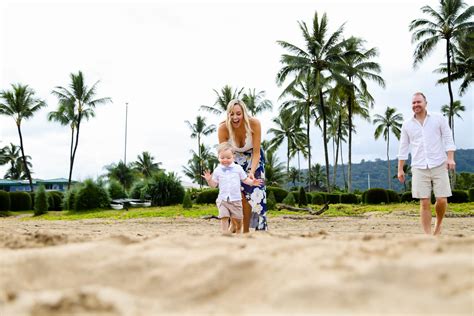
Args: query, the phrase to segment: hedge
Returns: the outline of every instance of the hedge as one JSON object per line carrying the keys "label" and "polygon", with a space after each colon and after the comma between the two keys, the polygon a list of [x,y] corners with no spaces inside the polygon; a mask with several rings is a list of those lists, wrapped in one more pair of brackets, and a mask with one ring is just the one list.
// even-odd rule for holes
{"label": "hedge", "polygon": [[211,204],[216,202],[218,195],[218,189],[207,189],[202,191],[197,195],[196,200],[196,204]]}
{"label": "hedge", "polygon": [[356,195],[352,193],[344,193],[340,194],[340,203],[345,204],[358,204],[358,199]]}
{"label": "hedge", "polygon": [[388,194],[386,190],[382,188],[374,188],[366,191],[366,203],[369,204],[379,204],[383,203],[388,204],[389,200]]}
{"label": "hedge", "polygon": [[17,211],[32,210],[32,202],[30,194],[26,192],[10,192],[11,210],[13,211]]}
{"label": "hedge", "polygon": [[288,191],[284,189],[279,187],[268,186],[266,187],[267,195],[271,193],[269,192],[273,192],[274,195],[277,203],[281,203],[286,196],[287,196],[289,192]]}
{"label": "hedge", "polygon": [[312,193],[312,204],[320,205],[324,204],[324,198],[322,194],[318,193]]}
{"label": "hedge", "polygon": [[452,190],[452,196],[450,197],[448,197],[448,202],[451,203],[465,203],[469,202],[469,196],[467,192],[463,190]]}
{"label": "hedge", "polygon": [[401,202],[410,202],[415,201],[417,200],[412,197],[412,192],[410,191],[406,191],[408,192],[404,192],[401,197]]}
{"label": "hedge", "polygon": [[397,192],[393,190],[386,190],[386,191],[388,195],[388,202],[391,203],[398,203],[400,202],[400,198]]}
{"label": "hedge", "polygon": [[62,201],[64,197],[64,195],[62,192],[58,191],[48,191],[47,194],[49,205],[49,210],[60,211],[62,211],[63,207],[62,206]]}
{"label": "hedge", "polygon": [[474,188],[470,188],[468,191],[469,199],[470,202],[474,202]]}
{"label": "hedge", "polygon": [[0,191],[0,211],[7,211],[11,209],[11,205],[10,196],[8,192],[1,190]]}
{"label": "hedge", "polygon": [[340,194],[336,193],[327,193],[326,196],[326,201],[330,203],[331,204],[337,204],[341,203],[341,198]]}

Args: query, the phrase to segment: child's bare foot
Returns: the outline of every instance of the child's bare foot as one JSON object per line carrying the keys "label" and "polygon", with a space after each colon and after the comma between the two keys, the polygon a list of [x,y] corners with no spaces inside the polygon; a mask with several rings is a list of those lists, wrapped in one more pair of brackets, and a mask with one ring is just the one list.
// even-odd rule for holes
{"label": "child's bare foot", "polygon": [[434,227],[434,230],[433,235],[436,236],[441,234],[441,224],[436,223]]}

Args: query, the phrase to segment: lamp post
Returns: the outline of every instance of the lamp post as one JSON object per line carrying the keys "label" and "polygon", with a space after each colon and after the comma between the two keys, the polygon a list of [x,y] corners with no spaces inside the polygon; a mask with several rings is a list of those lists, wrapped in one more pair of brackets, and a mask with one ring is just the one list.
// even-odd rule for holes
{"label": "lamp post", "polygon": [[127,128],[128,112],[128,102],[126,103],[126,107],[125,124],[125,141],[124,158],[124,163],[126,167],[126,161],[127,145]]}

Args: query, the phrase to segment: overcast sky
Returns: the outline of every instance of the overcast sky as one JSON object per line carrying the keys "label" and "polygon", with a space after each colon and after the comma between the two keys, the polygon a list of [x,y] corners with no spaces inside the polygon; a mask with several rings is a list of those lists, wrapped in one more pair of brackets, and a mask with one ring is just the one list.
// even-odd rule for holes
{"label": "overcast sky", "polygon": [[[426,0],[378,1],[238,1],[185,2],[157,1],[121,1],[117,3],[110,1],[0,1],[0,89],[9,89],[12,83],[28,84],[49,105],[22,125],[26,154],[32,157],[34,177],[44,179],[68,176],[69,128],[46,120],[47,113],[57,109],[57,99],[50,94],[53,87],[69,85],[71,72],[82,70],[89,86],[100,79],[97,91],[99,97],[112,97],[113,103],[96,108],[96,117],[82,125],[73,178],[79,180],[104,174],[104,166],[124,159],[125,103],[129,103],[127,162],[133,161],[142,151],[149,151],[166,170],[178,172],[186,181],[181,169],[191,157],[190,150],[197,148],[197,141],[190,138],[190,131],[183,121],[194,121],[197,115],[206,115],[208,124],[218,124],[223,118],[199,110],[200,104],[212,105],[216,99],[213,89],[219,90],[225,85],[263,90],[274,105],[274,111],[260,114],[264,139],[270,138],[266,131],[272,127],[271,119],[277,115],[281,90],[275,83],[276,74],[281,67],[280,58],[285,51],[276,44],[277,39],[304,46],[297,21],[311,22],[315,12],[327,13],[331,33],[346,22],[344,35],[361,37],[367,41],[367,47],[378,47],[380,54],[378,58],[386,84],[385,89],[369,84],[376,103],[370,114],[382,114],[387,106],[395,107],[407,118],[411,112],[410,103],[413,92],[422,91],[426,94],[430,111],[439,112],[442,105],[450,103],[446,86],[435,84],[438,75],[431,73],[444,59],[443,43],[416,71],[412,67],[413,44],[407,26],[412,19],[423,17],[420,10],[423,5],[438,6],[437,1]],[[385,141],[373,139],[374,126],[366,122],[356,121],[357,131],[353,141],[353,161],[385,159]],[[462,118],[455,121],[456,143],[459,148],[473,148],[473,88],[460,100],[467,109]],[[20,143],[13,118],[1,116],[0,121],[0,146]],[[323,164],[324,156],[320,130],[313,128],[313,158]],[[204,139],[205,145],[216,145],[218,135],[212,134]],[[391,158],[395,158],[399,142],[393,141],[390,150]],[[5,172],[7,167],[0,167],[0,178]],[[285,160],[283,147],[279,159]],[[455,93],[460,84],[454,83]]]}

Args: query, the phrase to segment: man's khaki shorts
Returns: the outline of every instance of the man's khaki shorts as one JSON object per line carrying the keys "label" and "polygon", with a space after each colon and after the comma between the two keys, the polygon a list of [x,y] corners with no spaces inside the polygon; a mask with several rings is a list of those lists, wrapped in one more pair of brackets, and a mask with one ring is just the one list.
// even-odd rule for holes
{"label": "man's khaki shorts", "polygon": [[229,217],[236,219],[242,219],[243,217],[243,211],[242,202],[241,200],[235,201],[227,201],[223,200],[225,201],[218,201],[216,202],[219,213],[218,217],[220,218]]}
{"label": "man's khaki shorts", "polygon": [[452,195],[449,178],[448,172],[445,162],[441,165],[430,169],[424,169],[412,168],[412,194],[413,198],[423,199],[424,198],[431,198],[431,190],[432,186],[435,197],[448,197]]}

